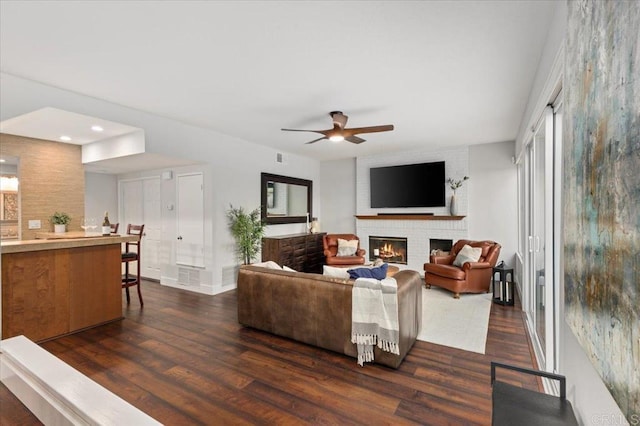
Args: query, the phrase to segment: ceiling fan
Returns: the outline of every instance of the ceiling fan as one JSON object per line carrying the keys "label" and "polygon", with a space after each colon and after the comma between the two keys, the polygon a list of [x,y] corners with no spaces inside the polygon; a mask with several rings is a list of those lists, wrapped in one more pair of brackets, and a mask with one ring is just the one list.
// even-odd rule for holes
{"label": "ceiling fan", "polygon": [[330,141],[337,142],[345,140],[357,144],[364,142],[366,140],[356,136],[357,134],[381,132],[394,130],[394,125],[384,125],[364,127],[354,128],[345,128],[349,116],[344,115],[341,111],[332,111],[329,114],[333,121],[333,128],[326,130],[314,130],[292,129],[280,129],[286,131],[311,132],[319,133],[323,135],[323,137],[307,142],[306,144],[311,144],[324,139],[329,139]]}

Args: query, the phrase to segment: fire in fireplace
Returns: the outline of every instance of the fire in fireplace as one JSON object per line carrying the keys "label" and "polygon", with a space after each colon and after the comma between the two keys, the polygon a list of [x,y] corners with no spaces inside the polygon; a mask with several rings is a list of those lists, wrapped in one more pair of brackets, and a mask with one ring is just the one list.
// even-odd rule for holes
{"label": "fire in fireplace", "polygon": [[407,238],[395,237],[385,237],[369,236],[369,260],[372,261],[379,258],[386,262],[392,263],[407,264]]}

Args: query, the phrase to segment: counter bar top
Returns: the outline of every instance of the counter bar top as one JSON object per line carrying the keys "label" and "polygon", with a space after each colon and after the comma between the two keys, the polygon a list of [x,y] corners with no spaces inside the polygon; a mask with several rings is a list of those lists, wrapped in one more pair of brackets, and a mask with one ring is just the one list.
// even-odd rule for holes
{"label": "counter bar top", "polygon": [[[47,250],[97,246],[115,244],[137,241],[139,237],[135,235],[117,235],[105,236],[95,233],[76,232],[74,233],[65,233],[67,236],[57,236],[53,239],[19,240],[2,241],[0,250],[2,254],[6,254]],[[50,238],[49,235],[54,235],[54,233],[44,233],[36,235],[39,237]]]}

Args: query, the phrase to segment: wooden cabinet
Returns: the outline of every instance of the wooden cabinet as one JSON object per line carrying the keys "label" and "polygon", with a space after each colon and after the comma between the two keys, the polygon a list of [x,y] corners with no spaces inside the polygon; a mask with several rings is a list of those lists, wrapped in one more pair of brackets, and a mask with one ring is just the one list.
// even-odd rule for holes
{"label": "wooden cabinet", "polygon": [[324,263],[323,244],[322,240],[324,233],[319,233],[315,234],[293,234],[280,236],[268,237],[263,238],[262,243],[262,261],[273,261],[277,263],[281,266],[284,265],[301,272],[322,273],[322,267]]}
{"label": "wooden cabinet", "polygon": [[122,291],[120,279],[121,257],[121,243],[117,241],[113,244],[8,253],[2,253],[2,339],[23,334],[33,341],[38,342],[122,318]]}

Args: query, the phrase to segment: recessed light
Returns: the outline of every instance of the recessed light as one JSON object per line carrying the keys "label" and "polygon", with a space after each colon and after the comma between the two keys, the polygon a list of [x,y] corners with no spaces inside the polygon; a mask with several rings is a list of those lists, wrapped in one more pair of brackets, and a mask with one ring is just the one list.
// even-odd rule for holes
{"label": "recessed light", "polygon": [[103,127],[102,127],[98,125],[95,125],[91,127],[91,130],[95,132],[102,132],[104,130]]}
{"label": "recessed light", "polygon": [[0,163],[2,163],[6,162],[6,160],[2,158],[0,158]]}
{"label": "recessed light", "polygon": [[60,140],[63,141],[68,142],[66,141],[71,141],[71,137],[64,135],[59,137]]}

